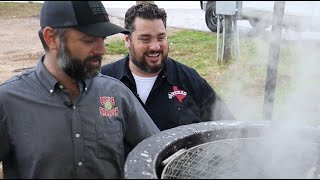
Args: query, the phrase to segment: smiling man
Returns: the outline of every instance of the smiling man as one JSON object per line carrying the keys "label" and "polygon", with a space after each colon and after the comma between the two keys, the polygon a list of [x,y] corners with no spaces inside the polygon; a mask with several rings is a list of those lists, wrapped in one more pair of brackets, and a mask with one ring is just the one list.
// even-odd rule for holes
{"label": "smiling man", "polygon": [[39,36],[46,53],[40,57],[36,67],[11,78],[0,85],[0,163],[2,160],[4,178],[13,179],[76,179],[83,178],[88,179],[123,178],[124,172],[124,164],[127,152],[144,139],[160,131],[159,130],[131,91],[119,81],[111,77],[100,74],[102,56],[105,52],[104,40],[108,36],[118,33],[128,33],[127,30],[110,22],[106,10],[100,1],[45,1],[42,7],[40,15],[40,27]]}
{"label": "smiling man", "polygon": [[129,53],[126,57],[111,64],[103,65],[101,73],[117,78],[130,88],[140,102],[151,117],[160,130],[166,130],[178,126],[193,123],[215,120],[227,120],[235,119],[233,115],[223,101],[203,78],[193,69],[174,60],[168,56],[169,50],[169,46],[166,28],[166,22],[167,14],[163,9],[154,4],[145,2],[133,6],[126,11],[125,18],[125,28],[130,30],[130,34],[125,35],[125,44],[129,51]]}

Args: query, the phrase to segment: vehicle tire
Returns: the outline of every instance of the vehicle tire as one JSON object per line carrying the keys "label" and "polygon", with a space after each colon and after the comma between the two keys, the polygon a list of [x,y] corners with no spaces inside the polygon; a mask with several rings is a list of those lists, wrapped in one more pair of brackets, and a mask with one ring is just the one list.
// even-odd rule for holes
{"label": "vehicle tire", "polygon": [[271,25],[267,22],[261,21],[260,19],[256,18],[250,18],[248,19],[250,24],[253,28],[260,30],[258,29],[265,29]]}
{"label": "vehicle tire", "polygon": [[[206,7],[205,18],[206,24],[209,29],[213,32],[217,32],[217,16],[215,12],[216,4],[215,2],[213,3],[208,4],[207,9]],[[222,20],[223,20],[222,16],[220,16],[220,31],[218,32],[222,32],[223,28]]]}

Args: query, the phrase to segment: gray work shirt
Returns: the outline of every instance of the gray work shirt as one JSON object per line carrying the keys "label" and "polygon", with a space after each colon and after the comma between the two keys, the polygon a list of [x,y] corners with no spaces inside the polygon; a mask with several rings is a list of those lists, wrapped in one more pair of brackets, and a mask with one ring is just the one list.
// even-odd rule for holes
{"label": "gray work shirt", "polygon": [[159,131],[136,98],[126,86],[116,79],[100,74],[96,77],[80,83],[80,94],[73,104],[68,99],[68,93],[44,67],[42,57],[35,68],[14,77],[0,85],[0,161],[3,161],[4,178],[122,178],[125,158],[124,146],[127,144],[133,147],[143,140]]}

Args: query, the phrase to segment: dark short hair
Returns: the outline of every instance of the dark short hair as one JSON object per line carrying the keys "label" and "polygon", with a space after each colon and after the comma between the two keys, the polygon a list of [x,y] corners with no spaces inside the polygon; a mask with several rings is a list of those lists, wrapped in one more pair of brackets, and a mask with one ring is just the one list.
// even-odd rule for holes
{"label": "dark short hair", "polygon": [[152,20],[157,19],[161,19],[163,22],[165,27],[166,27],[166,23],[167,15],[164,9],[162,8],[160,8],[155,4],[147,2],[142,2],[144,3],[141,3],[134,5],[128,9],[125,15],[125,28],[132,32],[135,30],[134,21],[136,17],[140,17],[140,18]]}

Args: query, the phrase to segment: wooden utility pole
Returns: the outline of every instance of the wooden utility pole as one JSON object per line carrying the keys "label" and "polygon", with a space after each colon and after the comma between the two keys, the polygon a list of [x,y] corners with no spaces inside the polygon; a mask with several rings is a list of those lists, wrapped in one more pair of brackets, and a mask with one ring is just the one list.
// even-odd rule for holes
{"label": "wooden utility pole", "polygon": [[264,104],[263,111],[264,109],[264,119],[267,120],[272,120],[273,107],[274,101],[275,87],[276,89],[277,72],[279,59],[280,49],[282,31],[283,17],[284,15],[285,1],[274,1],[274,10],[272,24],[271,34],[271,38],[269,52],[268,65],[266,81],[265,89]]}

